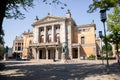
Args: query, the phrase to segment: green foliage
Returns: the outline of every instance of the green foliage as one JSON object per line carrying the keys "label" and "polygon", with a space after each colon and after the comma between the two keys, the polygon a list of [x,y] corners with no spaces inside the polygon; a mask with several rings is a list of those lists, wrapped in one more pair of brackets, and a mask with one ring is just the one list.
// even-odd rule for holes
{"label": "green foliage", "polygon": [[114,7],[114,10],[112,14],[108,14],[107,27],[108,25],[108,31],[111,32],[108,36],[109,41],[108,39],[109,43],[110,41],[115,44],[116,44],[116,49],[118,54],[118,50],[119,48],[118,47],[120,46],[118,46],[120,43],[119,39],[120,41],[120,34],[118,34],[120,30],[120,8],[118,7]]}
{"label": "green foliage", "polygon": [[[113,55],[112,52],[112,47],[110,43],[106,43],[108,44],[107,48],[108,56],[112,56]],[[104,44],[102,47],[103,54],[106,54],[106,46]]]}
{"label": "green foliage", "polygon": [[91,54],[88,58],[88,60],[95,60],[95,55]]}
{"label": "green foliage", "polygon": [[[22,8],[26,11],[30,8],[34,7],[34,3],[32,2],[35,0],[7,0],[7,3],[5,17],[8,18],[21,19],[25,18],[24,14],[21,12],[21,8]],[[67,6],[67,4],[63,3],[59,0],[51,0],[53,1],[45,0],[40,0],[42,1],[46,4],[50,4],[48,5],[55,4],[59,5],[57,4],[61,5],[59,4],[63,5],[61,7],[61,9],[65,9],[63,8]]]}
{"label": "green foliage", "polygon": [[95,11],[100,8],[105,8],[103,9],[109,10],[111,8],[118,6],[120,7],[120,1],[118,0],[93,0],[93,3],[89,5],[89,10],[86,12],[91,13]]}
{"label": "green foliage", "polygon": [[[107,47],[109,52],[110,51],[112,50],[112,48],[111,43],[110,45],[109,42]],[[106,49],[105,45],[103,45],[102,50],[105,51],[106,51]]]}
{"label": "green foliage", "polygon": [[4,42],[4,38],[3,40],[4,32],[3,30],[4,29],[0,30],[0,44],[2,44],[3,46]]}
{"label": "green foliage", "polygon": [[63,9],[68,5],[64,3],[59,0],[50,0],[52,1],[48,0],[43,0],[44,3],[50,5],[54,4],[61,5],[61,9]]}
{"label": "green foliage", "polygon": [[7,3],[5,13],[5,17],[7,18],[11,18],[18,19],[16,18],[21,19],[25,18],[23,13],[22,13],[20,9],[22,8],[27,11],[27,10],[29,7],[33,7],[33,0],[7,0]]}
{"label": "green foliage", "polygon": [[108,30],[109,31],[113,33],[118,33],[120,30],[120,8],[116,7],[114,7],[114,10],[112,14],[108,14],[108,18],[107,22]]}

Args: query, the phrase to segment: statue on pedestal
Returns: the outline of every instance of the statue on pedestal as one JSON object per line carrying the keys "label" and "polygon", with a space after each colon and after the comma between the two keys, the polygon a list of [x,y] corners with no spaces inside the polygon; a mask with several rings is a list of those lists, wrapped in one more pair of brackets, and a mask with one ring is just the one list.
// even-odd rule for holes
{"label": "statue on pedestal", "polygon": [[66,62],[66,58],[67,48],[67,43],[65,41],[62,45],[62,62],[66,63],[64,62]]}
{"label": "statue on pedestal", "polygon": [[67,45],[65,41],[62,45],[62,54],[66,54],[67,52]]}

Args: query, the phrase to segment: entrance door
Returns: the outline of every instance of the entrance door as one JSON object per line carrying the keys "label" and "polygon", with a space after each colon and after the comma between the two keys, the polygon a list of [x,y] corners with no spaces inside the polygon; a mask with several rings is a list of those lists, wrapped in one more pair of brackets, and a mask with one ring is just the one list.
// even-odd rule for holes
{"label": "entrance door", "polygon": [[50,59],[50,50],[48,50],[48,59]]}
{"label": "entrance door", "polygon": [[78,58],[78,50],[77,49],[73,49],[73,58]]}
{"label": "entrance door", "polygon": [[39,59],[42,59],[42,50],[40,50],[39,53]]}

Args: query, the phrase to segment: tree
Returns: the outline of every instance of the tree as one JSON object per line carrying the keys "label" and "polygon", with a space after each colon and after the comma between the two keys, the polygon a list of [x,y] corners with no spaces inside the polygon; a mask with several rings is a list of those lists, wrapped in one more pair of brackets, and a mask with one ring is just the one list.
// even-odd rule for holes
{"label": "tree", "polygon": [[2,25],[4,17],[9,18],[13,18],[17,19],[17,18],[21,19],[24,18],[24,13],[23,15],[20,11],[20,7],[24,8],[24,10],[27,10],[28,7],[33,7],[33,0],[0,0],[0,43],[3,44],[4,44],[3,38],[4,34],[4,32],[2,28]]}
{"label": "tree", "polygon": [[[4,44],[3,35],[4,37],[4,32],[2,28],[3,19],[5,18],[5,17],[10,19],[11,18],[17,19],[21,19],[25,18],[24,14],[22,13],[20,9],[23,8],[26,12],[28,9],[29,8],[30,8],[34,6],[33,1],[35,0],[0,0],[0,43],[3,44]],[[61,9],[64,9],[65,6],[67,6],[67,5],[63,3],[58,0],[52,0],[52,2],[50,2],[47,0],[40,0],[47,4],[51,5],[52,3],[59,4],[65,5],[61,7]]]}
{"label": "tree", "polygon": [[[120,8],[118,7],[114,7],[114,10],[112,14],[108,14],[108,18],[107,22],[108,30],[111,34],[109,34],[108,39],[109,37],[110,42],[112,38],[112,42],[117,45],[116,46],[117,53],[116,53],[119,58],[119,54],[118,50],[119,48],[118,47],[120,43],[119,39],[120,41],[120,34],[118,34],[120,30]],[[119,63],[119,60],[118,61]]]}
{"label": "tree", "polygon": [[[110,53],[112,49],[112,47],[110,43],[109,42],[107,46],[108,48],[108,52]],[[106,50],[106,46],[104,44],[102,47],[103,52],[107,51]]]}
{"label": "tree", "polygon": [[118,0],[93,0],[93,3],[89,5],[89,10],[86,12],[91,13],[95,11],[100,8],[105,8],[103,9],[109,10],[111,8],[118,6],[120,7],[120,1]]}

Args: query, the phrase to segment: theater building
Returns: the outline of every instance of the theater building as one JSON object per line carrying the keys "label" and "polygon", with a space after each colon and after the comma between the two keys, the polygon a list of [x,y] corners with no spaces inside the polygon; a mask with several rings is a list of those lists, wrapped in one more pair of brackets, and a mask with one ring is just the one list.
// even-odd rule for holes
{"label": "theater building", "polygon": [[71,14],[69,10],[66,14],[66,17],[53,16],[49,14],[45,17],[41,19],[36,18],[33,24],[32,23],[33,31],[33,39],[31,44],[29,44],[29,49],[31,54],[32,53],[33,58],[37,60],[42,60],[40,59],[49,60],[53,59],[56,60],[60,60],[63,58],[61,57],[62,51],[62,44],[65,43],[67,44],[67,53],[65,55],[67,60],[68,59],[76,59],[80,60],[81,59],[85,59],[91,55],[95,55],[95,57],[98,53],[98,49],[96,41],[96,33],[95,35],[96,25],[94,23],[83,25],[77,25],[71,16]]}

